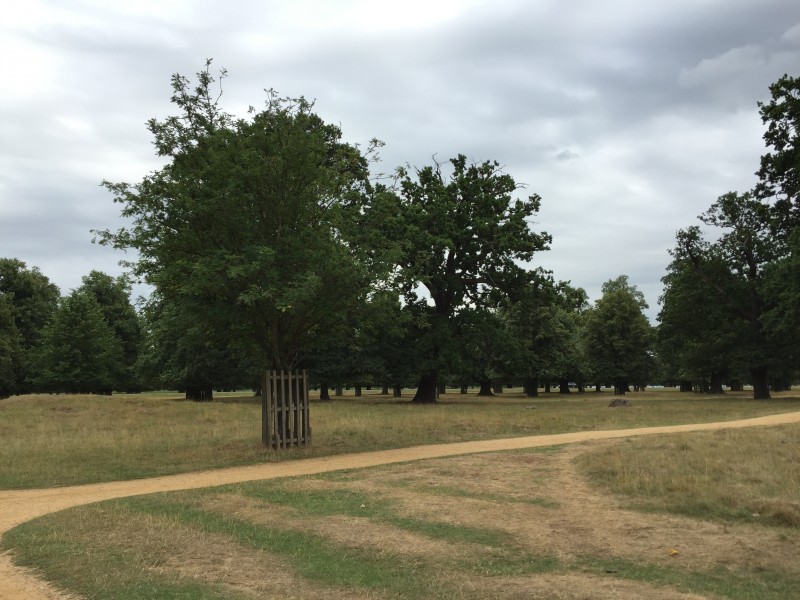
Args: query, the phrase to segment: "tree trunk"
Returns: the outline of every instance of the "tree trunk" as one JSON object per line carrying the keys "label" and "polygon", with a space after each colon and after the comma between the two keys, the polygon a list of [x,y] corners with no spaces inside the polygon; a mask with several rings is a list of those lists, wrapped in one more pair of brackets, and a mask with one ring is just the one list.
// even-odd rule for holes
{"label": "tree trunk", "polygon": [[503,388],[502,383],[494,383],[493,386],[493,390],[494,394],[502,394],[503,392]]}
{"label": "tree trunk", "polygon": [[477,396],[492,396],[494,395],[491,388],[491,380],[484,380],[480,382],[480,389]]}
{"label": "tree trunk", "polygon": [[710,378],[710,390],[709,390],[711,394],[724,394],[724,391],[722,381],[722,376],[720,371],[712,371]]}
{"label": "tree trunk", "polygon": [[382,386],[381,395],[389,395],[389,388],[388,384],[383,384]]}
{"label": "tree trunk", "polygon": [[343,396],[343,388],[342,384],[338,383],[335,387],[335,394],[338,398],[339,397]]}
{"label": "tree trunk", "polygon": [[538,397],[538,378],[533,378],[527,380],[525,384],[525,391],[527,397]]}
{"label": "tree trunk", "polygon": [[209,402],[213,400],[213,389],[211,384],[204,384],[202,385],[197,385],[187,386],[185,393],[186,399],[199,402],[209,401]]}
{"label": "tree trunk", "polygon": [[766,366],[752,367],[750,370],[753,388],[753,398],[756,400],[771,399],[768,382],[768,369]]}
{"label": "tree trunk", "polygon": [[398,398],[402,397],[402,385],[400,384],[395,384],[393,387],[393,397]]}
{"label": "tree trunk", "polygon": [[432,371],[421,376],[416,393],[412,400],[412,403],[423,404],[432,404],[437,402],[438,382],[439,371]]}
{"label": "tree trunk", "polygon": [[687,380],[681,380],[680,383],[680,392],[691,392],[693,391],[693,387],[691,382]]}
{"label": "tree trunk", "polygon": [[629,390],[627,381],[621,380],[616,380],[614,386],[614,395],[625,395]]}
{"label": "tree trunk", "polygon": [[320,400],[326,401],[330,401],[331,399],[327,382],[320,384]]}
{"label": "tree trunk", "polygon": [[601,388],[601,384],[595,384],[595,391],[596,393],[600,393],[602,391]]}
{"label": "tree trunk", "polygon": [[559,394],[567,394],[571,393],[571,391],[569,387],[569,384],[567,379],[561,379],[563,380],[559,380]]}
{"label": "tree trunk", "polygon": [[438,394],[445,394],[446,392],[446,383],[444,382],[439,382],[438,387]]}
{"label": "tree trunk", "polygon": [[733,379],[735,380],[731,380],[729,385],[731,389],[732,392],[742,392],[743,390],[743,385],[741,381],[737,379]]}
{"label": "tree trunk", "polygon": [[468,393],[468,386],[464,384],[463,383],[460,387],[460,394],[465,395]]}
{"label": "tree trunk", "polygon": [[354,385],[354,393],[355,397],[361,397],[362,395],[362,388],[360,385],[356,385],[355,387]]}

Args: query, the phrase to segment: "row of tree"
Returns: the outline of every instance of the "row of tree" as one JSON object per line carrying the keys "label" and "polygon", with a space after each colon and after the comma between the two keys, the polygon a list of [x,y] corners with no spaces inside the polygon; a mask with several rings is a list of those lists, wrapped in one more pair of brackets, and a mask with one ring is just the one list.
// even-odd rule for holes
{"label": "row of tree", "polygon": [[[155,293],[138,313],[130,301],[130,289],[124,278],[115,278],[95,270],[84,278],[81,286],[63,298],[43,273],[15,259],[0,259],[0,366],[0,390],[3,396],[27,392],[104,393],[160,388],[183,389],[191,399],[211,399],[214,389],[239,389],[257,386],[261,366],[231,332],[210,329],[210,322],[197,320],[192,310],[166,303]],[[536,395],[540,386],[558,385],[562,392],[569,392],[569,382],[576,381],[581,390],[587,381],[612,383],[623,393],[630,383],[643,385],[657,376],[651,328],[641,309],[646,308],[642,294],[622,276],[605,284],[603,297],[591,308],[584,291],[538,271],[514,299],[505,298],[496,309],[468,307],[453,315],[433,342],[437,347],[438,388],[446,384],[466,389],[477,384],[484,396],[502,390],[502,383],[524,385],[530,395]],[[362,386],[378,385],[399,395],[401,389],[412,384],[430,368],[429,355],[419,351],[429,334],[425,308],[402,302],[397,292],[384,290],[370,295],[350,313],[350,321],[336,332],[336,344],[321,344],[304,356],[299,365],[310,368],[323,397],[328,397],[328,387],[354,386],[359,394]]]}
{"label": "row of tree", "polygon": [[414,402],[434,402],[444,382],[463,388],[474,383],[490,394],[491,382],[517,382],[534,395],[540,385],[613,384],[618,392],[659,379],[721,392],[721,383],[753,382],[756,397],[768,397],[770,387],[786,386],[797,373],[799,286],[797,80],[785,77],[772,87],[773,102],[761,106],[769,152],[762,160],[759,185],[752,193],[723,195],[701,219],[723,231],[714,241],[706,241],[697,226],[679,232],[665,286],[657,331],[646,321],[644,296],[622,276],[603,285],[603,296],[591,307],[583,290],[555,280],[549,272],[523,267],[550,244],[550,236],[529,226],[542,201],[536,194],[516,199],[519,185],[494,162],[470,163],[463,157],[417,169],[401,168],[388,178],[370,174],[380,142],[363,148],[343,142],[340,128],[320,120],[309,101],[268,96],[265,108],[238,119],[222,111],[208,61],[194,84],[180,75],[172,76],[173,97],[178,115],[147,123],[165,165],[136,184],[105,182],[131,226],[94,233],[100,243],[137,251],[129,271],[156,290],[136,313],[125,282],[94,271],[65,299],[37,269],[7,258],[0,273],[0,394],[39,390],[100,392],[147,387],[179,387],[194,399],[210,399],[214,390],[256,385],[261,368],[310,368],[325,397],[329,385],[400,387],[417,384]]}

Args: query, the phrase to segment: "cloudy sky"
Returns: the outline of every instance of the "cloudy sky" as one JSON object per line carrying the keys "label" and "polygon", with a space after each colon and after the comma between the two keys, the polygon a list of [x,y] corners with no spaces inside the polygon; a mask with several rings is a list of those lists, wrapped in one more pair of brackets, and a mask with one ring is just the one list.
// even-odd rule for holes
{"label": "cloudy sky", "polygon": [[170,114],[170,74],[194,75],[209,57],[230,73],[224,85],[223,108],[238,115],[263,102],[265,89],[315,99],[318,112],[328,121],[340,123],[347,141],[364,143],[374,136],[384,141],[382,170],[390,171],[400,164],[424,165],[462,153],[474,160],[497,159],[520,184],[544,198],[537,226],[553,235],[552,249],[535,261],[598,298],[601,283],[624,273],[645,292],[653,318],[676,230],[691,224],[721,193],[750,189],[764,146],[756,102],[768,98],[768,85],[785,73],[800,73],[800,4],[795,0],[494,0],[312,1],[98,0],[4,1],[0,33],[0,257],[15,257],[39,268],[66,293],[92,268],[118,275],[121,253],[92,244],[90,230],[119,227],[119,207],[99,184],[103,180],[135,182],[158,165],[144,121]]}

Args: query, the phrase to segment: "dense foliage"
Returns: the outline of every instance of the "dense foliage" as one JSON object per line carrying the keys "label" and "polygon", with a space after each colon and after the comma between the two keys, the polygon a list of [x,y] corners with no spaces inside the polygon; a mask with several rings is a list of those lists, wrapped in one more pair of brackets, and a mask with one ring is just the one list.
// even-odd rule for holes
{"label": "dense foliage", "polygon": [[120,230],[95,232],[100,243],[135,251],[129,276],[151,284],[155,292],[136,309],[131,302],[129,280],[93,271],[66,298],[38,269],[13,258],[0,259],[0,397],[33,391],[105,393],[153,388],[181,389],[194,400],[211,400],[214,389],[257,388],[263,368],[309,368],[325,399],[330,388],[378,386],[386,393],[417,384],[414,402],[434,403],[442,386],[480,386],[480,394],[501,393],[503,384],[523,385],[530,396],[555,384],[563,394],[590,385],[613,385],[618,393],[656,382],[716,393],[750,383],[758,399],[797,381],[800,351],[800,203],[799,80],[785,75],[770,88],[772,100],[759,104],[767,146],[753,191],[724,193],[700,217],[701,224],[679,230],[664,283],[658,328],[647,322],[644,296],[624,275],[603,284],[602,297],[590,306],[585,291],[530,265],[538,252],[548,249],[551,237],[530,227],[542,201],[535,193],[519,199],[520,185],[494,161],[470,162],[462,155],[431,166],[398,168],[393,179],[372,177],[370,163],[380,142],[372,141],[366,150],[344,141],[341,128],[318,117],[311,102],[268,94],[264,108],[239,119],[223,111],[209,61],[194,83],[179,74],[171,79],[176,115],[147,123],[163,166],[134,184],[104,182],[129,224]]}

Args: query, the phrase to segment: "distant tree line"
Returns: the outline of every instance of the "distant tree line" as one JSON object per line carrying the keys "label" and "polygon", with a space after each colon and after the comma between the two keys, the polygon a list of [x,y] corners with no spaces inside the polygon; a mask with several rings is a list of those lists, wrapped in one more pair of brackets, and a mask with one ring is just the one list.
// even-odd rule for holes
{"label": "distant tree line", "polygon": [[0,396],[33,392],[105,393],[163,388],[184,390],[189,399],[210,400],[217,389],[257,388],[261,370],[309,368],[323,398],[343,387],[377,386],[387,395],[415,385],[414,403],[432,403],[445,385],[490,395],[513,383],[535,396],[541,390],[613,386],[617,393],[656,382],[715,393],[751,382],[757,399],[790,385],[798,375],[800,316],[800,202],[798,198],[798,79],[785,77],[771,87],[772,101],[761,106],[769,152],[762,158],[758,187],[749,192],[724,194],[700,219],[720,232],[709,242],[698,226],[678,231],[656,328],[646,320],[644,295],[623,275],[604,284],[601,297],[591,306],[584,290],[529,265],[552,239],[529,225],[541,206],[538,194],[517,198],[521,186],[495,162],[470,163],[464,156],[420,168],[401,167],[390,177],[374,177],[371,170],[381,144],[374,140],[365,148],[343,142],[340,127],[323,122],[309,101],[268,95],[264,109],[238,119],[220,109],[221,88],[210,72],[210,60],[194,82],[177,74],[172,78],[174,116],[147,123],[165,165],[134,184],[104,182],[131,225],[116,231],[94,232],[99,243],[136,251],[128,277],[149,283],[155,291],[136,309],[131,301],[128,280],[93,271],[66,297],[37,269],[12,258],[0,260]]}

